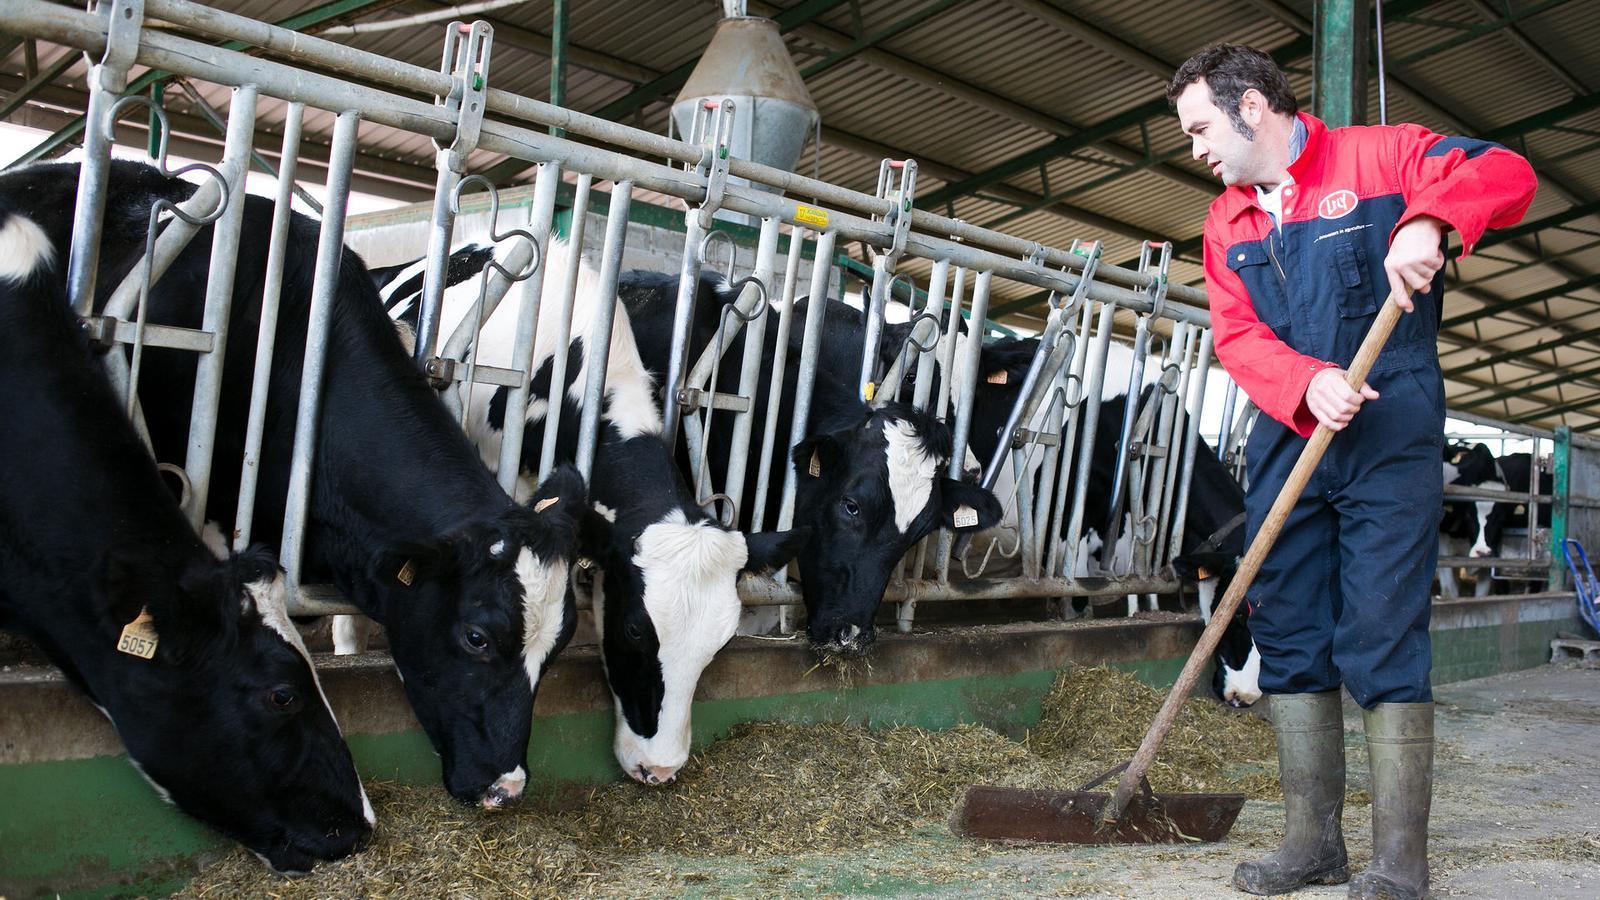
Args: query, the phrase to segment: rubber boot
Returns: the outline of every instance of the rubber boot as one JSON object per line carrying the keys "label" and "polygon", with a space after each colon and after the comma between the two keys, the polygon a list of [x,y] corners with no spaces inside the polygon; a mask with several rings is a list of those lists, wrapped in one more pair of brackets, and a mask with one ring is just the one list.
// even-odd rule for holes
{"label": "rubber boot", "polygon": [[1433,736],[1434,707],[1432,703],[1380,703],[1364,714],[1372,781],[1373,860],[1366,870],[1350,882],[1348,897],[1366,900],[1412,900],[1429,896],[1429,872],[1427,856],[1427,833],[1431,800],[1434,741]]}
{"label": "rubber boot", "polygon": [[1278,849],[1263,858],[1238,864],[1233,875],[1233,885],[1241,891],[1261,895],[1281,894],[1309,884],[1343,884],[1349,877],[1347,856],[1341,828],[1345,782],[1344,733],[1340,691],[1272,695],[1271,712],[1278,745],[1280,780],[1285,799],[1286,820],[1283,840]]}

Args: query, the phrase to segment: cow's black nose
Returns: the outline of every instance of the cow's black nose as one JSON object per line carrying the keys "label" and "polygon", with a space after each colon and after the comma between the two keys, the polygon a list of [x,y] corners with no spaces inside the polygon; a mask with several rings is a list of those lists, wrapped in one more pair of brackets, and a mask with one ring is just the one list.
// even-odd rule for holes
{"label": "cow's black nose", "polygon": [[848,646],[855,643],[858,639],[861,633],[861,629],[858,625],[850,624],[845,625],[841,625],[836,629],[835,638],[838,644],[842,646]]}

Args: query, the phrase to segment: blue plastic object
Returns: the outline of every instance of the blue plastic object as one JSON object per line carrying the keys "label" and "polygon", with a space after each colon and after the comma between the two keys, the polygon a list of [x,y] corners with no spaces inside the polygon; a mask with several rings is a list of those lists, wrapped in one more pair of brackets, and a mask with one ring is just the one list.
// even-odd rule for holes
{"label": "blue plastic object", "polygon": [[[1568,538],[1563,543],[1563,554],[1568,568],[1572,575],[1580,616],[1596,636],[1600,638],[1600,579],[1597,579],[1581,543],[1575,539]],[[1573,557],[1574,548],[1584,571],[1580,572],[1578,566]]]}

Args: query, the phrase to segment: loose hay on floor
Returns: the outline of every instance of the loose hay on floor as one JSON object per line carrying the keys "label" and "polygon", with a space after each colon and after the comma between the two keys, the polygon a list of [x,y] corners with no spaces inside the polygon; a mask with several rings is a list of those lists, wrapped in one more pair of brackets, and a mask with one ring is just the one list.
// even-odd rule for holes
{"label": "loose hay on floor", "polygon": [[[1163,695],[1121,672],[1079,667],[1061,675],[1045,702],[1043,719],[1022,744],[975,724],[935,731],[906,726],[875,730],[840,724],[751,723],[739,725],[691,759],[675,786],[654,789],[629,781],[598,787],[575,809],[556,810],[533,803],[494,814],[454,804],[436,788],[374,783],[368,787],[379,818],[375,841],[366,852],[296,880],[278,879],[242,850],[207,869],[185,889],[184,896],[366,897],[571,896],[600,892],[610,882],[606,875],[652,854],[707,858],[736,856],[767,859],[878,845],[905,839],[919,828],[941,827],[968,785],[979,784],[1065,789],[1132,755]],[[1253,717],[1224,712],[1206,700],[1191,700],[1150,777],[1158,790],[1244,790],[1254,796],[1276,794],[1271,727]]]}
{"label": "loose hay on floor", "polygon": [[[1061,673],[1044,701],[1041,721],[1028,735],[1029,748],[1049,759],[1060,761],[1072,778],[1082,782],[1132,757],[1161,706],[1166,693],[1148,687],[1126,672],[1100,667],[1076,667]],[[1280,796],[1276,775],[1276,743],[1270,724],[1255,715],[1232,710],[1204,697],[1190,697],[1166,737],[1148,776],[1154,790],[1168,792],[1210,792],[1239,791],[1257,799]]]}

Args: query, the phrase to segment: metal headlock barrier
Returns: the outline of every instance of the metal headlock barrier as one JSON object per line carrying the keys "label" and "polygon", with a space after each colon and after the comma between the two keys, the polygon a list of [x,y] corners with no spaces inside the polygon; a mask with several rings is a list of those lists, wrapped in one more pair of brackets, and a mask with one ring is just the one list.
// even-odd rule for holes
{"label": "metal headlock barrier", "polygon": [[[295,615],[354,611],[330,588],[299,584],[316,425],[358,126],[369,121],[433,139],[437,172],[415,356],[458,417],[469,411],[472,384],[510,387],[498,472],[506,491],[515,491],[541,304],[558,303],[553,385],[564,385],[585,215],[595,180],[611,184],[598,270],[601,302],[589,334],[610,334],[631,201],[642,190],[685,203],[683,250],[663,413],[665,433],[689,443],[696,497],[727,522],[749,501],[755,528],[789,528],[794,516],[795,473],[769,484],[770,464],[805,437],[814,397],[831,263],[841,240],[871,247],[872,271],[857,384],[861,401],[876,405],[901,396],[950,424],[956,449],[945,475],[959,479],[974,424],[974,397],[982,343],[960,336],[963,315],[981,335],[996,278],[1049,292],[1047,325],[982,479],[1008,510],[1001,537],[965,542],[939,531],[911,551],[886,594],[909,629],[918,601],[1157,593],[1177,588],[1169,563],[1181,544],[1213,346],[1202,292],[1168,281],[1171,245],[1146,241],[1135,268],[1106,264],[1097,240],[1053,248],[917,208],[915,160],[884,160],[875,193],[860,192],[734,157],[727,150],[737,108],[727,100],[700,109],[685,141],[653,134],[489,87],[493,30],[486,22],[448,24],[440,69],[429,70],[184,0],[101,0],[82,12],[41,0],[8,0],[6,31],[83,50],[95,60],[69,270],[70,295],[95,335],[132,349],[108,357],[134,411],[140,354],[146,346],[175,347],[201,354],[187,460],[187,515],[203,526],[236,256],[258,97],[288,102],[234,546],[249,542],[266,398],[297,157],[307,108],[336,115],[318,251],[281,557],[290,577]],[[91,316],[114,118],[134,64],[234,88],[222,161],[149,242],[146,254],[98,317]],[[463,193],[474,187],[489,192],[496,262],[484,270],[471,313],[440,343],[445,266]],[[214,228],[204,327],[185,329],[144,321],[149,286],[207,223]],[[496,188],[467,167],[475,150],[507,154],[538,166],[532,200],[519,222],[501,225]],[[695,286],[723,242],[732,250],[726,273],[734,290],[709,348],[690,358]],[[610,340],[585,340],[587,370],[577,463],[587,477],[596,447]],[[476,358],[477,332],[514,289],[519,303],[511,365],[485,365]],[[1097,435],[1108,428],[1120,439],[1107,520],[1088,522],[1085,508]],[[879,351],[886,307],[897,285],[922,302],[909,337],[885,360]],[[545,271],[559,186],[576,180],[569,258],[563,271]],[[742,278],[734,244],[717,225],[719,212],[745,214],[761,224],[753,261]],[[1134,318],[1133,365],[1125,384],[1105,384],[1116,314]],[[800,594],[779,574],[740,583],[747,605],[794,605]],[[754,401],[763,370],[783,373],[793,352],[800,377],[793,397],[772,377],[765,418],[756,422]],[[715,473],[705,460],[714,429],[727,429],[734,450],[727,472]],[[553,467],[561,404],[555,403],[536,468],[541,478]],[[1120,390],[1130,398],[1119,420],[1101,422],[1102,395]],[[927,285],[916,285],[900,265],[907,258],[931,262]],[[1237,392],[1229,388],[1222,434],[1250,418],[1233,410]],[[749,329],[742,360],[722,360],[739,329]],[[1105,544],[1098,564],[1082,550],[1091,529]],[[780,402],[794,409],[789,434],[776,433]],[[777,359],[761,358],[768,326],[776,329]],[[264,51],[256,56],[203,41],[229,41]],[[811,299],[799,324],[795,302],[804,283]],[[1229,461],[1238,453],[1236,438],[1216,449]],[[737,387],[724,389],[723,368],[737,372]],[[753,497],[745,494],[751,465],[758,474]]]}

